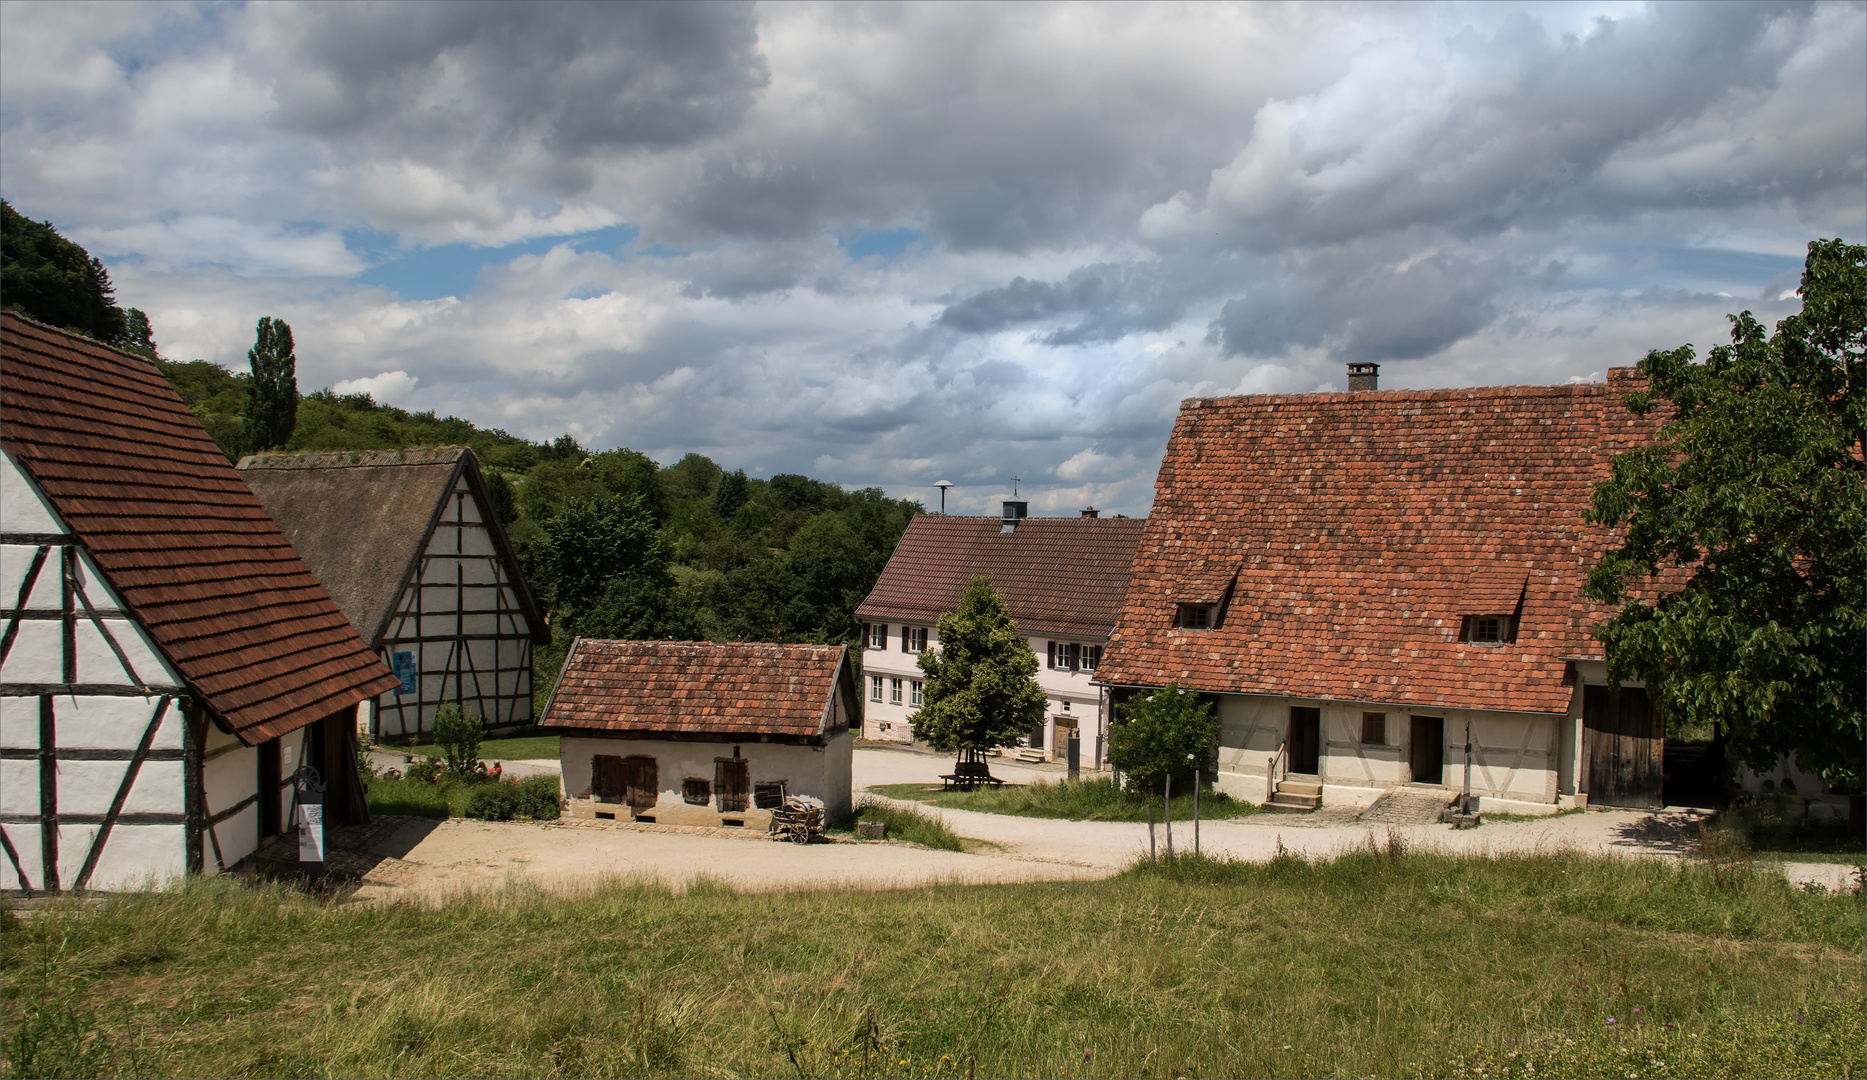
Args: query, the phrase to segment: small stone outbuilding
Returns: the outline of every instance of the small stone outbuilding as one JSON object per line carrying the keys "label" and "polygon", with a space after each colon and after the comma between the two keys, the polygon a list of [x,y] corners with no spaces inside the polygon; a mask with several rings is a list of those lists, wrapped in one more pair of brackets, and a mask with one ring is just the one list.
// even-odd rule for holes
{"label": "small stone outbuilding", "polygon": [[574,817],[763,829],[769,824],[769,810],[784,796],[808,795],[823,801],[830,821],[847,817],[851,810],[852,727],[860,728],[862,705],[844,647],[784,644],[578,640],[573,643],[539,725],[560,736],[563,789]]}

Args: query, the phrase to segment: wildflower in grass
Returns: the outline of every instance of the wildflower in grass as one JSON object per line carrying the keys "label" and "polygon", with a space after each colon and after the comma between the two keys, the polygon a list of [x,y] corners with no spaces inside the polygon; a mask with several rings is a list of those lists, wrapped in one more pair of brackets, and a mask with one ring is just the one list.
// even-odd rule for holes
{"label": "wildflower in grass", "polygon": [[1634,1006],[1632,1009],[1632,1014],[1637,1016],[1642,1014],[1642,1008],[1638,1006]]}
{"label": "wildflower in grass", "polygon": [[1606,1025],[1613,1025],[1617,1023],[1616,1018],[1612,1017],[1608,1017],[1606,1021]]}

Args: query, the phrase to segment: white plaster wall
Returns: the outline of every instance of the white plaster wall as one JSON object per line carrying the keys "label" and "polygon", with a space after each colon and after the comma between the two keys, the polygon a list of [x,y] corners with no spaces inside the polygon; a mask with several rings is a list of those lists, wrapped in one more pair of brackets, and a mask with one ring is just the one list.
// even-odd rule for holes
{"label": "white plaster wall", "polygon": [[41,837],[41,826],[33,823],[7,823],[3,827],[18,856],[20,865],[27,878],[23,884],[14,870],[12,860],[0,854],[0,888],[11,889],[31,888],[35,890],[41,888],[44,882]]}
{"label": "white plaster wall", "polygon": [[[177,825],[119,825],[112,831],[93,873],[90,887],[103,890],[128,890],[150,885],[159,885],[184,876],[186,871],[186,846],[183,826]],[[62,875],[61,880],[72,880]]]}
{"label": "white plaster wall", "polygon": [[34,748],[38,747],[39,715],[39,700],[35,697],[0,697],[0,746],[11,748]]}
{"label": "white plaster wall", "polygon": [[0,511],[0,520],[8,533],[64,533],[66,529],[60,517],[9,453],[0,450]]}
{"label": "white plaster wall", "polygon": [[788,794],[807,795],[823,800],[832,816],[846,816],[850,809],[853,737],[845,733],[831,739],[827,747],[751,742],[698,742],[592,737],[564,735],[561,740],[562,792],[572,797],[589,798],[594,755],[645,756],[656,758],[660,803],[683,804],[682,782],[685,777],[700,777],[712,783],[716,758],[731,758],[735,745],[748,764],[751,783],[786,781]]}
{"label": "white plaster wall", "polygon": [[[1286,742],[1291,707],[1317,707],[1321,715],[1323,745],[1319,762],[1326,800],[1363,797],[1408,782],[1412,709],[1377,703],[1351,703],[1221,694],[1217,786],[1231,796],[1262,803],[1266,795],[1266,770],[1274,753]],[[1457,790],[1463,786],[1466,722],[1471,721],[1474,747],[1473,792],[1521,802],[1554,805],[1557,795],[1558,740],[1564,718],[1554,715],[1447,709],[1416,712],[1444,719],[1444,787]],[[1385,713],[1386,741],[1380,745],[1364,745],[1359,740],[1363,712]]]}
{"label": "white plaster wall", "polygon": [[0,682],[12,684],[23,683],[63,683],[63,677],[61,625],[56,621],[33,621],[21,620],[12,647],[0,669]]}
{"label": "white plaster wall", "polygon": [[[0,813],[37,815],[41,812],[39,782],[39,763],[35,760],[0,759]],[[8,826],[9,834],[14,826]]]}
{"label": "white plaster wall", "polygon": [[165,661],[135,623],[125,619],[99,619],[123,653],[134,673],[127,672],[96,625],[87,618],[79,618],[74,629],[74,642],[77,656],[76,681],[82,683],[124,685],[152,685],[177,686],[181,684],[179,676]]}
{"label": "white plaster wall", "polygon": [[[60,746],[80,748],[135,748],[160,705],[160,698],[99,696],[69,697],[54,697],[54,711],[57,741]],[[163,715],[152,744],[152,749],[179,750],[183,744],[182,727],[185,702],[172,700]],[[36,734],[31,745],[37,745]]]}
{"label": "white plaster wall", "polygon": [[[10,607],[18,598],[34,559],[40,549],[35,545],[0,544],[0,593]],[[23,607],[29,610],[58,610],[61,602],[60,572],[58,551],[54,549],[47,553]],[[5,527],[12,528],[12,522],[3,522]]]}

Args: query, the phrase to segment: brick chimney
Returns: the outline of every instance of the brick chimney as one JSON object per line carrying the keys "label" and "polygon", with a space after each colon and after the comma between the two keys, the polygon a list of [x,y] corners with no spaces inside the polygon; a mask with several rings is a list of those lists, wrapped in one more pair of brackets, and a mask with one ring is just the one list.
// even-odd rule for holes
{"label": "brick chimney", "polygon": [[1348,363],[1348,388],[1349,392],[1378,390],[1379,364],[1370,362]]}
{"label": "brick chimney", "polygon": [[1099,511],[1093,507],[1089,507],[1080,511],[1080,517],[1092,519],[1099,517]]}

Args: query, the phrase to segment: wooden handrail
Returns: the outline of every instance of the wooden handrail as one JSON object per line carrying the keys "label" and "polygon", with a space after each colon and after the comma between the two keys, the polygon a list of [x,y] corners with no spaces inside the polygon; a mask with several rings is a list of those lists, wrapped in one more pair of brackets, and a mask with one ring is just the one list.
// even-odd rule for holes
{"label": "wooden handrail", "polygon": [[1287,764],[1287,743],[1280,745],[1267,765],[1267,782],[1265,802],[1268,803],[1273,799],[1277,782],[1282,779],[1283,774],[1282,770]]}

